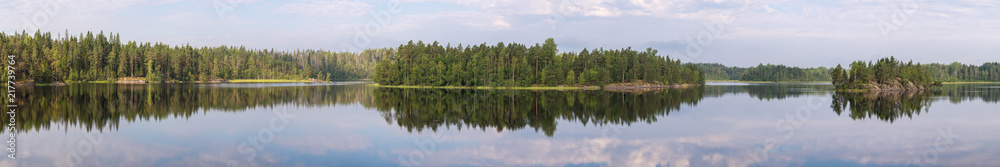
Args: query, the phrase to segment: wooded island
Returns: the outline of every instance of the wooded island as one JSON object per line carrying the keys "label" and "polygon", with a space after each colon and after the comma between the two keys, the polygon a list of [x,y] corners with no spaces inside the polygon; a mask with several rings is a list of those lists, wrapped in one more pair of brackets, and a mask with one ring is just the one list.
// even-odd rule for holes
{"label": "wooded island", "polygon": [[876,63],[860,61],[856,61],[850,64],[850,71],[845,70],[840,64],[832,70],[831,75],[833,80],[832,83],[838,90],[870,90],[874,91],[883,90],[923,90],[930,89],[931,86],[940,85],[942,82],[932,82],[930,72],[921,64],[915,64],[911,61],[905,64],[897,60],[893,57],[879,59]]}
{"label": "wooded island", "polygon": [[484,44],[467,46],[443,46],[436,42],[426,44],[421,41],[408,43],[397,47],[397,53],[379,61],[372,79],[380,85],[460,86],[526,87],[531,86],[591,86],[672,87],[687,85],[704,85],[704,76],[694,64],[683,65],[680,61],[657,55],[657,50],[649,48],[644,51],[635,51],[630,48],[611,50],[599,49],[589,50],[585,49],[580,52],[559,53],[553,38],[549,38],[541,45],[528,46],[516,43],[489,45]]}

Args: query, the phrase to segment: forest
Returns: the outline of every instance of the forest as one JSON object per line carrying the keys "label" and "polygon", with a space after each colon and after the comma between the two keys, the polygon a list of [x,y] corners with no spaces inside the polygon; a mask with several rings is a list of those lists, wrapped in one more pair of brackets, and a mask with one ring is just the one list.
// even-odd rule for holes
{"label": "forest", "polygon": [[783,65],[761,64],[755,67],[751,67],[746,69],[741,76],[741,81],[775,81],[773,82],[782,81],[831,81],[830,70],[824,67],[812,68],[789,67]]}
{"label": "forest", "polygon": [[741,80],[742,73],[748,68],[741,67],[737,67],[733,66],[731,67],[727,66],[717,63],[695,63],[699,68],[705,75],[706,80]]}
{"label": "forest", "polygon": [[940,85],[940,82],[932,82],[930,72],[919,63],[915,64],[911,61],[907,63],[903,63],[897,60],[893,57],[879,59],[876,63],[861,61],[856,61],[850,64],[850,70],[845,70],[840,64],[831,71],[832,81],[833,85],[838,89],[871,89],[873,85],[905,86],[905,88],[892,88],[895,89],[909,89],[913,88],[920,89],[934,85]]}
{"label": "forest", "polygon": [[12,34],[0,33],[0,55],[13,56],[16,62],[15,73],[19,76],[18,81],[30,81],[42,83],[74,81],[112,81],[125,77],[143,77],[151,81],[202,81],[214,78],[231,79],[302,79],[311,78],[323,80],[369,79],[376,61],[394,53],[394,49],[371,49],[358,53],[337,52],[318,50],[279,51],[263,49],[248,49],[242,46],[194,47],[185,44],[175,46],[159,43],[141,43],[134,41],[122,42],[118,34],[93,33],[89,32],[72,37],[68,32],[60,37],[54,38],[50,32],[29,34],[24,32]]}
{"label": "forest", "polygon": [[954,62],[947,65],[943,64],[933,63],[925,65],[931,73],[933,79],[937,81],[954,82],[1000,82],[1000,62],[993,62],[985,63],[980,66],[962,64],[958,62]]}
{"label": "forest", "polygon": [[[760,65],[748,68],[722,65],[717,63],[697,63],[698,67],[704,72],[707,80],[729,80],[752,81],[831,81],[830,70],[824,67],[812,68],[788,67],[781,67],[784,65]],[[951,82],[1000,82],[1000,62],[991,62],[980,65],[971,65],[954,62],[949,64],[942,64],[936,63],[924,64],[924,68],[930,72],[932,80],[936,81]]]}
{"label": "forest", "polygon": [[628,48],[611,50],[599,49],[590,50],[584,49],[580,52],[559,52],[553,38],[549,38],[544,43],[531,46],[515,43],[489,45],[485,44],[453,47],[450,44],[443,46],[437,42],[429,43],[411,41],[398,47],[397,53],[379,61],[372,79],[380,85],[466,86],[513,86],[524,87],[528,86],[585,85],[605,85],[614,83],[635,82],[666,84],[688,84],[703,85],[704,76],[695,64],[683,64],[678,60],[671,59],[667,56],[658,56],[656,50],[649,48],[644,51],[638,51]]}
{"label": "forest", "polygon": [[787,82],[831,81],[829,70],[825,67],[805,68],[784,66],[786,65],[759,64],[758,66],[745,68],[743,67],[731,67],[716,63],[698,63],[699,68],[705,73],[708,80],[728,80],[751,81]]}
{"label": "forest", "polygon": [[[373,79],[384,85],[484,86],[579,85],[604,85],[614,83],[641,81],[666,84],[701,84],[705,80],[777,81],[831,81],[830,70],[824,67],[812,68],[789,67],[783,65],[761,64],[755,67],[730,67],[716,63],[682,64],[677,60],[659,56],[656,50],[637,51],[630,48],[611,50],[599,49],[560,53],[552,39],[530,46],[515,43],[491,45],[443,46],[438,43],[409,42],[396,48],[368,49],[359,53],[313,50],[276,51],[272,49],[255,49],[236,46],[194,47],[186,44],[173,46],[161,43],[121,41],[118,34],[94,33],[90,32],[73,35],[66,33],[56,37],[48,32],[27,33],[22,31],[11,34],[0,32],[0,55],[13,56],[17,63],[14,67],[15,73],[21,76],[16,80],[42,83],[65,82],[112,81],[126,77],[138,77],[153,81],[201,81],[213,79],[301,79],[336,80]],[[930,80],[952,82],[1000,82],[1000,63],[994,62],[978,65],[967,65],[956,62],[948,64],[933,63],[921,66],[930,74]],[[0,77],[7,77],[5,72]]]}

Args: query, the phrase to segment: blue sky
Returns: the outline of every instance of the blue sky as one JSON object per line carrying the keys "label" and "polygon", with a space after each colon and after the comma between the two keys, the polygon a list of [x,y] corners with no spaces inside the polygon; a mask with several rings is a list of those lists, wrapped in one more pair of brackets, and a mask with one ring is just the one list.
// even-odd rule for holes
{"label": "blue sky", "polygon": [[764,63],[784,64],[798,66],[831,66],[857,60],[874,60],[887,55],[922,62],[948,63],[955,61],[971,64],[1000,61],[1000,0],[904,0],[874,1],[870,0],[812,1],[680,0],[492,0],[477,1],[459,0],[337,1],[302,0],[278,1],[248,0],[101,0],[0,0],[0,23],[0,30],[8,33],[22,30],[78,33],[88,31],[119,32],[123,40],[202,46],[241,45],[253,48],[273,48],[277,50],[312,49],[350,51],[356,48],[394,47],[411,40],[438,41],[444,44],[494,44],[498,42],[539,43],[550,37],[555,38],[561,51],[579,51],[584,48],[616,48],[631,47],[639,51],[649,47],[659,50],[661,55],[681,59],[686,62],[713,62],[739,66],[748,66]]}

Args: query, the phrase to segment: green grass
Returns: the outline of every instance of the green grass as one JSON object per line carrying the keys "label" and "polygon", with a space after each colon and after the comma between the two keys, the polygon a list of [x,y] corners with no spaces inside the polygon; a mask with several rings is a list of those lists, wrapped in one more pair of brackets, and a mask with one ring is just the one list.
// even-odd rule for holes
{"label": "green grass", "polygon": [[502,87],[480,86],[473,86],[475,87],[467,86],[422,86],[406,85],[390,86],[375,84],[369,84],[369,86],[383,87],[394,88],[409,88],[432,89],[499,89],[522,90],[581,90],[586,88],[580,87],[567,86],[561,87],[553,87],[549,86],[537,87]]}
{"label": "green grass", "polygon": [[227,80],[231,83],[293,83],[304,82],[308,82],[308,80],[301,80],[281,79],[235,79],[233,80]]}

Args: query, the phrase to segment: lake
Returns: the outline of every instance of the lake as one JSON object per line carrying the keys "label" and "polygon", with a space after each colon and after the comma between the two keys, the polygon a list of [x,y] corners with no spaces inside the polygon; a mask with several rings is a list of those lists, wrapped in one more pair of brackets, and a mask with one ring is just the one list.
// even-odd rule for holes
{"label": "lake", "polygon": [[[57,87],[40,86],[19,88],[13,130],[16,134],[16,159],[4,158],[0,166],[826,166],[995,166],[1000,163],[1000,95],[1000,84],[967,84],[945,85],[932,91],[910,92],[849,93],[835,92],[830,84],[752,84],[711,82],[705,87],[638,92],[421,89],[382,88],[370,86],[368,82],[336,82],[319,84],[293,83],[257,84],[157,84],[143,85],[79,84]],[[10,116],[3,113],[3,139],[8,139],[11,133]]]}

